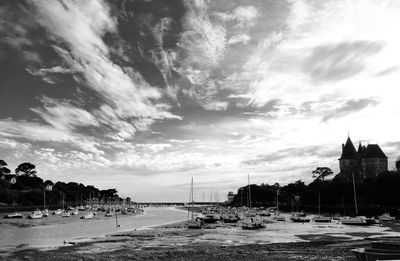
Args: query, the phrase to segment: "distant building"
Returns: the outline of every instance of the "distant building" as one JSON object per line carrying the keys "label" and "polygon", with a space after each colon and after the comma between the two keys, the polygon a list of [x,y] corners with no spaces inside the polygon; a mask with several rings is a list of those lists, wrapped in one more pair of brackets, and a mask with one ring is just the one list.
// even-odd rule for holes
{"label": "distant building", "polygon": [[227,202],[228,204],[232,202],[233,202],[234,197],[234,193],[233,192],[229,192],[227,196]]}
{"label": "distant building", "polygon": [[360,141],[357,151],[355,148],[349,136],[345,144],[342,144],[342,153],[339,161],[340,173],[338,177],[342,180],[348,181],[352,181],[352,175],[354,172],[354,178],[358,181],[362,181],[368,178],[372,178],[376,177],[381,173],[388,170],[388,159],[384,152],[381,149],[378,144],[368,144],[367,146],[363,146]]}

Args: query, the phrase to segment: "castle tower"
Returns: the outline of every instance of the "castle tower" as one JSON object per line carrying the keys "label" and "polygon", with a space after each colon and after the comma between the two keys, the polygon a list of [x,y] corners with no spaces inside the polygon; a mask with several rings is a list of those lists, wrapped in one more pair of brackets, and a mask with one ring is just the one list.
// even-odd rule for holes
{"label": "castle tower", "polygon": [[346,143],[342,145],[342,153],[340,158],[339,159],[339,164],[341,176],[345,181],[351,181],[353,172],[354,172],[355,178],[358,178],[357,157],[357,152],[350,138],[351,137],[348,137]]}
{"label": "castle tower", "polygon": [[345,144],[342,144],[342,153],[339,159],[340,174],[339,177],[342,181],[351,182],[353,173],[354,173],[354,178],[358,181],[362,181],[369,178],[376,178],[379,174],[388,170],[388,159],[384,152],[383,152],[378,144],[368,144],[367,146],[363,146],[360,141],[359,143],[358,150],[356,150],[349,136]]}

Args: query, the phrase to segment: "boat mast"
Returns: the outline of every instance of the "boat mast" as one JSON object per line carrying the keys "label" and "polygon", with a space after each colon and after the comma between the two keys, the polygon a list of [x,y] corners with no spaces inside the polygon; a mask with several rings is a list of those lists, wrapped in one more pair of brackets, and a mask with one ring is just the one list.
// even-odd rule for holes
{"label": "boat mast", "polygon": [[116,228],[120,227],[119,223],[118,225],[117,213],[115,210],[116,225]]}
{"label": "boat mast", "polygon": [[320,217],[320,191],[318,194],[318,213]]}
{"label": "boat mast", "polygon": [[46,206],[46,188],[44,185],[43,190],[44,195],[43,204],[43,210],[45,210],[46,209],[45,204]]}
{"label": "boat mast", "polygon": [[354,170],[352,173],[353,185],[354,196],[355,208],[355,212],[357,216],[358,214],[357,199],[356,192],[355,181],[354,174]]}
{"label": "boat mast", "polygon": [[192,191],[193,187],[192,189],[193,183],[193,176],[192,178],[190,190],[189,196],[188,207],[187,220],[189,220],[190,213],[191,207],[191,203]]}
{"label": "boat mast", "polygon": [[279,198],[278,200],[279,195],[279,191],[277,188],[276,193],[276,205],[277,213],[279,213]]}
{"label": "boat mast", "polygon": [[248,194],[249,204],[249,208],[251,208],[251,197],[250,184],[249,173],[248,176],[248,188],[249,186],[248,190]]}
{"label": "boat mast", "polygon": [[192,221],[194,216],[193,209],[194,198],[193,183],[193,178],[192,176],[191,185],[191,219]]}

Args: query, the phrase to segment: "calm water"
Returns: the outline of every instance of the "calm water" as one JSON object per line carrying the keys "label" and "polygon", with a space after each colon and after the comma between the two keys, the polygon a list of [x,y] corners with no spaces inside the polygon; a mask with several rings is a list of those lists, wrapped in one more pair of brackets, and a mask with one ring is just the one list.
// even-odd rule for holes
{"label": "calm water", "polygon": [[[77,216],[73,222],[24,227],[18,227],[5,224],[0,224],[0,249],[18,246],[24,244],[32,246],[57,246],[62,245],[64,240],[70,240],[74,239],[95,237],[102,236],[108,233],[119,231],[138,229],[184,220],[187,214],[186,212],[172,208],[147,208],[144,215],[132,216],[122,216],[118,215],[118,223],[120,227],[116,229],[116,224],[115,217],[104,218],[104,213],[98,215],[101,215],[100,219],[92,220],[79,220]],[[59,216],[51,216],[48,218],[57,219],[63,219]],[[39,223],[44,221],[35,221]],[[70,217],[64,219],[72,218]]]}

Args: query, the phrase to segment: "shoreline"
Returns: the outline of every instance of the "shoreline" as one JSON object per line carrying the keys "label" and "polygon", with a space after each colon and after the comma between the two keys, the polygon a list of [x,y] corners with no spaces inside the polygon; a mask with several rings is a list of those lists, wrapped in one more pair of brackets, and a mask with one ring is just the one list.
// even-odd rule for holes
{"label": "shoreline", "polygon": [[[140,260],[144,259],[169,260],[177,259],[186,260],[238,260],[243,259],[266,260],[287,260],[291,258],[300,259],[331,260],[355,260],[354,256],[349,250],[353,248],[367,246],[371,241],[385,239],[395,238],[400,240],[400,223],[389,223],[384,226],[356,227],[337,224],[296,223],[288,222],[267,224],[267,229],[256,231],[245,231],[236,225],[217,226],[212,229],[189,230],[185,228],[185,220],[181,220],[157,225],[109,233],[100,237],[82,238],[70,241],[68,245],[53,247],[39,247],[21,246],[11,251],[4,250],[0,252],[0,260],[14,259],[18,260],[30,258],[36,260],[47,260],[51,259],[68,260],[91,260],[95,259],[106,260]],[[319,259],[322,255],[326,259]]]}

